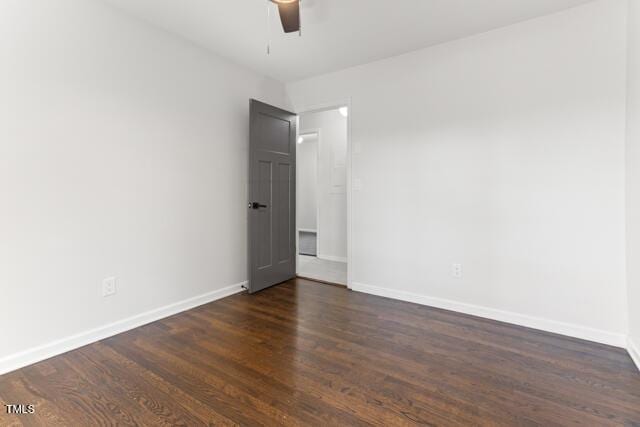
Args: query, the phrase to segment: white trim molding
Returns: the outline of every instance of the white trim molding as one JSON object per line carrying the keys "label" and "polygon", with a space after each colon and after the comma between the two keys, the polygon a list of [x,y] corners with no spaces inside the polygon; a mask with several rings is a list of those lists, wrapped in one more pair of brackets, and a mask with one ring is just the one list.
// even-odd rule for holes
{"label": "white trim molding", "polygon": [[317,231],[316,229],[312,229],[298,228],[298,232],[315,233],[317,233]]}
{"label": "white trim molding", "polygon": [[318,253],[317,258],[324,260],[338,262],[347,263],[347,258],[345,257],[341,257],[330,255],[325,255],[319,254]]}
{"label": "white trim molding", "polygon": [[627,347],[627,338],[625,334],[617,333],[541,318],[465,303],[417,294],[409,292],[374,286],[353,282],[351,289],[355,291],[419,304],[462,313],[530,328],[567,336],[600,343],[623,348]]}
{"label": "white trim molding", "polygon": [[23,351],[19,353],[0,358],[0,375],[4,374],[67,352],[153,322],[240,292],[246,287],[247,281],[216,290],[155,309],[65,338]]}
{"label": "white trim molding", "polygon": [[640,371],[640,346],[636,345],[630,337],[627,340],[627,350],[631,358],[634,362],[639,371]]}

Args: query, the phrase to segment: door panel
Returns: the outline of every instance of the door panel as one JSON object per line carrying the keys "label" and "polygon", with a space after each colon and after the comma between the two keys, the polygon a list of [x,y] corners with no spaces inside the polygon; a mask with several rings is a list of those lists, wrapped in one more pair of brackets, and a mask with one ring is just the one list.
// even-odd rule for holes
{"label": "door panel", "polygon": [[290,145],[289,136],[291,128],[291,124],[288,120],[284,120],[279,117],[270,114],[260,113],[257,118],[258,124],[257,124],[261,138],[260,146],[257,148],[261,151],[280,153],[287,155],[290,151]]}
{"label": "door panel", "polygon": [[252,293],[293,278],[295,274],[295,192],[296,131],[297,118],[294,114],[252,99],[250,103],[249,198],[248,238],[249,252],[249,291]]}
{"label": "door panel", "polygon": [[291,189],[291,165],[287,163],[279,163],[278,168],[277,193],[280,210],[277,217],[279,242],[278,240],[278,261],[280,264],[292,261],[290,240],[295,237],[290,234],[292,222],[291,213],[291,195],[296,192]]}
{"label": "door panel", "polygon": [[[270,226],[272,214],[270,209],[258,209],[255,213],[256,217],[257,227],[255,228],[256,238],[255,242],[258,255],[258,260],[257,268],[262,269],[271,267],[273,264],[271,249],[272,245],[272,231]],[[257,196],[252,199],[268,206],[272,205],[272,190],[271,186],[273,173],[272,172],[272,162],[265,160],[258,160],[258,177],[257,188],[258,186]]]}

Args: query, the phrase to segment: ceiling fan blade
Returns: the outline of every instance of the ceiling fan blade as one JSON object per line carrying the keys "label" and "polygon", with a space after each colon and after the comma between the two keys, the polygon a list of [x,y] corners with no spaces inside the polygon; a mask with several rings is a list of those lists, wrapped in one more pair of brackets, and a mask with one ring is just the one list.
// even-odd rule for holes
{"label": "ceiling fan blade", "polygon": [[299,0],[288,3],[277,3],[278,8],[283,28],[285,33],[295,32],[300,30],[300,5]]}

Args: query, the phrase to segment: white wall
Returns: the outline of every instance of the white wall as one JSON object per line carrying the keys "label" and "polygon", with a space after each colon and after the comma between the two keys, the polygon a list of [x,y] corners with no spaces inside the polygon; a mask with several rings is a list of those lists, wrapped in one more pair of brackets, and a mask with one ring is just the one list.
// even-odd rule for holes
{"label": "white wall", "polygon": [[[98,2],[83,0],[2,0],[0,6],[0,323],[3,327],[0,358],[94,328],[149,310],[246,281],[246,219],[249,97],[254,97],[280,106],[284,103],[284,87],[127,17]],[[109,275],[118,277],[118,295],[108,298],[101,297],[101,280]]]}
{"label": "white wall", "polygon": [[316,138],[307,137],[303,143],[298,144],[296,152],[296,167],[297,175],[296,188],[297,196],[296,201],[297,229],[313,230],[317,230],[317,217],[318,205],[317,201],[318,167],[318,142]]}
{"label": "white wall", "polygon": [[[363,185],[353,196],[353,285],[356,289],[453,308],[577,336],[622,345],[627,329],[625,270],[625,45],[625,1],[601,0],[580,7],[469,38],[287,85],[289,95],[296,109],[351,98],[351,131],[353,146],[353,179]],[[463,263],[463,279],[452,278],[451,263]]]}
{"label": "white wall", "polygon": [[300,133],[319,131],[318,151],[318,186],[317,190],[318,202],[318,257],[346,261],[347,255],[347,211],[346,178],[347,130],[347,119],[336,110],[300,114]]}
{"label": "white wall", "polygon": [[636,362],[640,369],[640,1],[636,0],[629,1],[628,30],[629,39],[628,52],[627,147],[627,262],[628,274],[630,329],[630,337]]}

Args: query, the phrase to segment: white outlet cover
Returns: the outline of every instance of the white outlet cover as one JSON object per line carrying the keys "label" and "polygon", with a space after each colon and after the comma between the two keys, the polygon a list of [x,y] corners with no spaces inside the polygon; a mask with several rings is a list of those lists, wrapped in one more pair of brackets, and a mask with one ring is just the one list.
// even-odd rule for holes
{"label": "white outlet cover", "polygon": [[108,277],[103,280],[102,285],[102,293],[103,297],[105,297],[110,296],[115,294],[117,290],[116,287],[116,278],[114,277]]}
{"label": "white outlet cover", "polygon": [[453,263],[455,264],[452,264],[452,276],[457,278],[461,278],[463,275],[462,264],[457,263]]}

